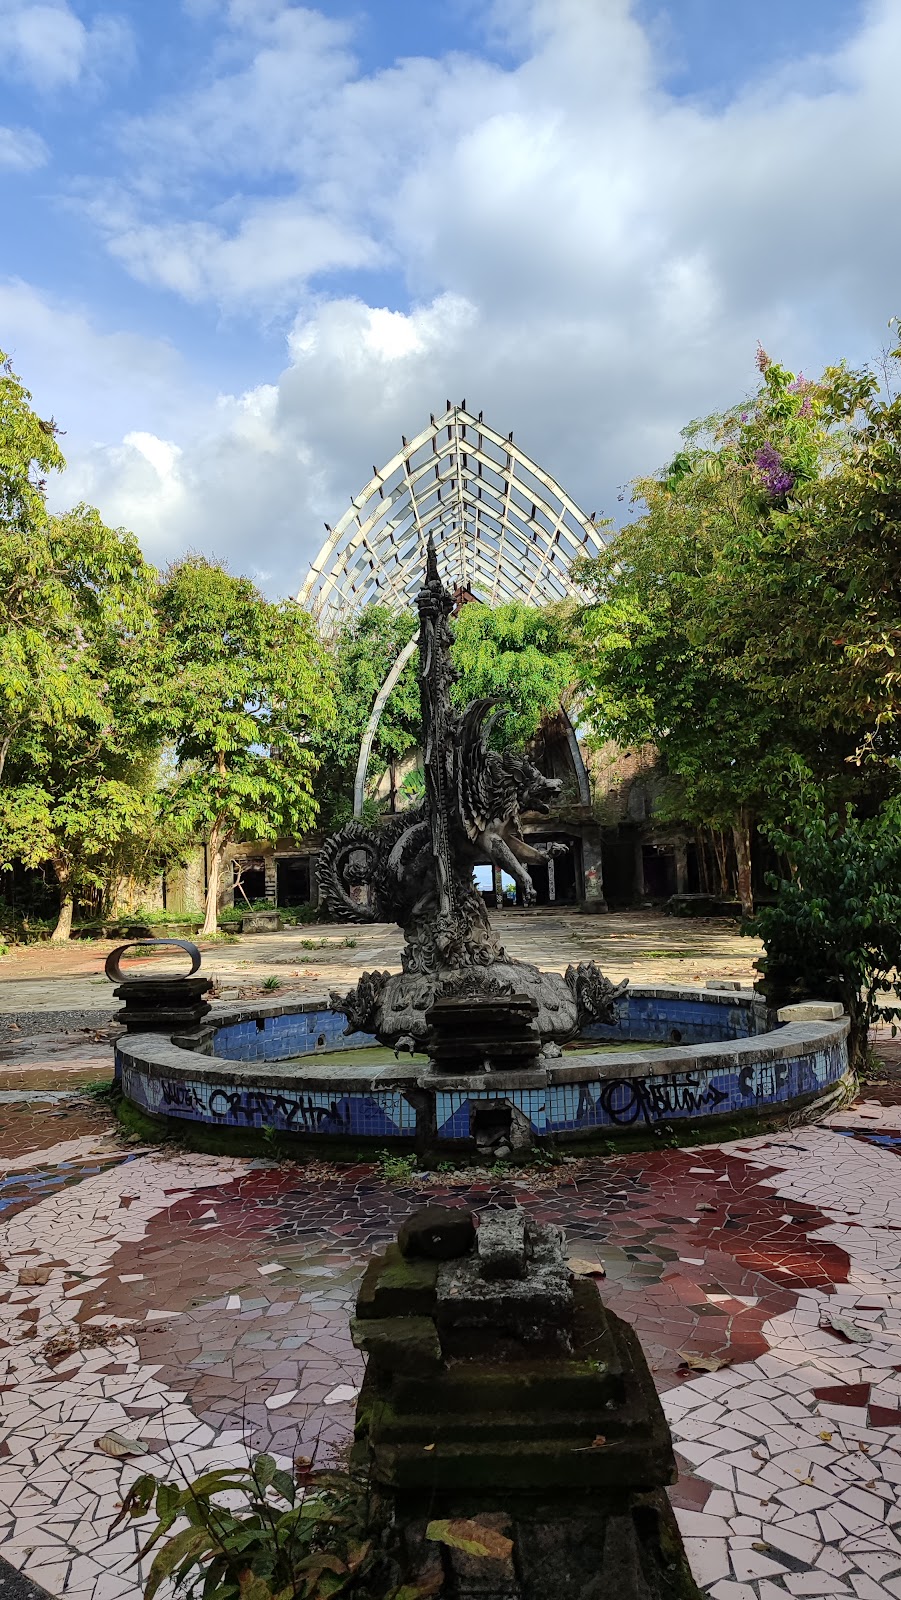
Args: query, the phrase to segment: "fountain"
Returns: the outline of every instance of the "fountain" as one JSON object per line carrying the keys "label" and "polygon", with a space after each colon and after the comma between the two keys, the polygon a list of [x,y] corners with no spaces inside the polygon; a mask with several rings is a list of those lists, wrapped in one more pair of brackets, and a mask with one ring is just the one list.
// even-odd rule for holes
{"label": "fountain", "polygon": [[[507,955],[472,879],[474,866],[487,862],[514,876],[527,902],[534,896],[528,865],[549,859],[566,847],[526,842],[521,814],[549,810],[561,788],[523,756],[489,746],[500,702],[482,698],[459,711],[452,702],[452,597],[440,580],[434,546],[428,541],[425,582],[418,598],[425,794],[422,804],[372,828],[355,819],[326,841],[319,860],[320,899],[334,918],[398,923],[405,937],[401,972],[365,971],[351,991],[325,999],[219,1006],[207,1017],[199,988],[179,1016],[156,994],[135,991],[128,1035],[117,1044],[117,1070],[126,1098],[157,1120],[305,1139],[341,1155],[397,1144],[424,1159],[503,1160],[540,1147],[605,1148],[624,1135],[696,1141],[712,1123],[720,1137],[818,1113],[848,1092],[847,1021],[835,1006],[787,1008],[775,1016],[753,991],[612,984],[592,961],[571,965],[561,975]],[[193,977],[179,981],[183,992],[204,982]]]}
{"label": "fountain", "polygon": [[488,863],[512,875],[529,904],[536,898],[527,865],[552,859],[568,849],[564,844],[531,845],[523,838],[519,815],[526,810],[547,813],[563,785],[546,777],[526,757],[490,750],[488,736],[502,713],[497,699],[478,698],[461,713],[452,706],[450,691],[456,676],[451,660],[453,597],[440,580],[433,541],[428,539],[425,583],[418,597],[420,680],[425,796],[421,805],[377,829],[354,820],[327,841],[317,863],[321,897],[335,917],[360,919],[362,907],[351,891],[365,885],[371,896],[367,914],[372,920],[396,922],[406,935],[401,974],[366,972],[352,991],[331,996],[333,1007],[348,1016],[350,1029],[367,1032],[397,1050],[425,1050],[436,1069],[493,1072],[535,1067],[560,1055],[560,1048],[589,1023],[614,1023],[628,982],[612,985],[592,961],[569,967],[563,976],[508,957],[499,942],[472,876],[475,865]]}

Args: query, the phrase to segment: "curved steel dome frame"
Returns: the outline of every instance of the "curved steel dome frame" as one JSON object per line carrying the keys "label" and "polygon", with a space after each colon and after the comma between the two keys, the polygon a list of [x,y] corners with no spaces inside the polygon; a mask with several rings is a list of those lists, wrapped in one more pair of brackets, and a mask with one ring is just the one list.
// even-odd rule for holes
{"label": "curved steel dome frame", "polygon": [[597,555],[605,543],[593,518],[585,515],[558,483],[514,444],[512,433],[504,437],[466,410],[464,402],[446,409],[378,471],[327,535],[297,598],[316,614],[325,629],[370,602],[396,609],[406,608],[422,585],[426,537],[433,535],[442,579],[450,590],[464,590],[491,606],[511,599],[540,605],[577,592],[568,572],[575,557]]}
{"label": "curved steel dome frame", "polygon": [[[569,573],[576,556],[597,556],[605,543],[593,515],[587,517],[559,484],[513,443],[513,434],[502,436],[466,409],[465,402],[448,408],[413,440],[402,439],[402,448],[366,485],[333,529],[326,524],[327,536],[297,597],[328,632],[356,610],[375,602],[399,611],[411,604],[423,583],[426,539],[434,537],[440,575],[448,589],[491,605],[513,600],[540,605],[578,593]],[[418,643],[414,637],[393,663],[378,693],[361,744],[354,791],[354,814],[361,814],[369,759],[382,709]],[[566,718],[569,740],[583,802],[590,799],[588,778],[574,731]]]}

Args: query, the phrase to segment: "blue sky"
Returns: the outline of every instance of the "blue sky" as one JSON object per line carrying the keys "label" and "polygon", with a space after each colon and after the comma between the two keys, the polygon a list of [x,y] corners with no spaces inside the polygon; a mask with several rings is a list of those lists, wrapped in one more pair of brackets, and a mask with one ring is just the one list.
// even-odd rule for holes
{"label": "blue sky", "polygon": [[756,339],[807,370],[843,355],[860,362],[877,350],[895,311],[899,223],[895,219],[901,9],[891,0],[458,0],[300,6],[277,0],[0,0],[5,49],[0,65],[0,339],[43,408],[60,421],[71,468],[52,492],[59,504],[90,498],[109,520],[134,526],[152,559],[166,561],[187,547],[213,550],[278,593],[296,589],[321,534],[370,473],[449,396],[466,397],[559,477],[587,509],[616,510],[617,485],[663,460],[684,421],[732,400],[752,383]]}

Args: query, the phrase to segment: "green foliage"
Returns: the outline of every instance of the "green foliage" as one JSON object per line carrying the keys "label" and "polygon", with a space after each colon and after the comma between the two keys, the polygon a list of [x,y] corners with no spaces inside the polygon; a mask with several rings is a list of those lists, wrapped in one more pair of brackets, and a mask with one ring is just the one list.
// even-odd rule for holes
{"label": "green foliage", "polygon": [[[750,900],[749,838],[754,818],[779,822],[783,784],[794,757],[801,757],[815,776],[849,795],[856,781],[848,762],[868,734],[863,702],[842,711],[826,683],[845,658],[842,621],[861,604],[860,589],[852,605],[828,577],[836,535],[828,526],[843,485],[858,474],[868,446],[866,418],[882,414],[870,374],[829,368],[817,382],[795,377],[759,352],[763,381],[753,399],[685,430],[685,447],[658,476],[635,483],[635,500],[641,514],[616,537],[597,560],[580,564],[576,575],[593,591],[594,601],[584,612],[586,712],[600,738],[657,745],[671,785],[662,814],[732,830],[745,880],[739,884],[746,910]],[[898,558],[886,545],[883,591]],[[852,547],[844,565],[855,564]]]}
{"label": "green foliage", "polygon": [[[397,614],[382,606],[372,605],[351,617],[332,642],[336,687],[337,715],[333,723],[316,736],[314,743],[321,765],[317,784],[324,820],[329,827],[338,827],[352,815],[354,781],[363,733],[378,693],[391,666],[416,631],[416,617],[410,610]],[[371,756],[371,773],[380,776],[388,765],[402,759],[416,747],[420,736],[420,705],[415,663],[410,661],[384,706]]]}
{"label": "green foliage", "polygon": [[263,982],[262,987],[267,990],[278,990],[282,985],[282,981],[280,977],[273,975],[269,975]]}
{"label": "green foliage", "polygon": [[[139,1477],[128,1492],[113,1527],[126,1518],[140,1519],[153,1509],[157,1522],[142,1548],[142,1557],[154,1552],[144,1587],[144,1600],[151,1600],[167,1580],[179,1591],[208,1600],[329,1600],[340,1595],[350,1600],[400,1600],[399,1571],[365,1484],[342,1472],[311,1472],[304,1458],[298,1458],[296,1476],[278,1468],[272,1456],[257,1455],[249,1468],[211,1469],[183,1487],[148,1473]],[[425,1591],[410,1589],[410,1600]]]}
{"label": "green foliage", "polygon": [[312,742],[335,716],[330,663],[309,615],[292,601],[268,603],[248,579],[234,576],[200,556],[192,556],[170,568],[159,593],[159,704],[173,743],[175,770],[167,792],[168,813],[189,837],[207,837],[209,868],[205,934],[214,931],[221,861],[226,846],[237,838],[268,839],[302,833],[313,824],[318,810],[312,782],[318,765]]}
{"label": "green foliage", "polygon": [[60,934],[68,934],[74,893],[153,868],[172,853],[173,843],[159,815],[154,799],[154,760],[158,731],[145,692],[152,639],[155,577],[132,534],[105,526],[96,510],[82,505],[58,517],[48,514],[44,499],[44,473],[65,466],[54,438],[55,427],[32,413],[28,393],[0,356],[0,579],[5,605],[0,638],[0,863],[51,868],[61,888]]}
{"label": "green foliage", "polygon": [[503,699],[506,712],[494,735],[499,744],[521,749],[535,736],[543,717],[568,705],[579,676],[575,649],[573,608],[566,605],[532,606],[519,602],[510,602],[494,608],[473,603],[463,606],[456,620],[453,661],[460,678],[453,691],[456,704],[463,706],[478,697],[497,695]]}
{"label": "green foliage", "polygon": [[764,941],[765,955],[758,963],[763,991],[773,1007],[808,997],[839,1000],[851,1019],[850,1050],[852,1065],[864,1065],[868,1030],[876,1019],[896,1021],[901,1009],[879,997],[896,994],[897,975],[901,967],[901,795],[889,799],[871,816],[855,816],[849,807],[829,809],[821,788],[798,772],[789,820],[781,828],[771,824],[767,831],[772,844],[791,862],[791,876],[769,880],[777,892],[776,904],[761,909],[752,928]]}
{"label": "green foliage", "polygon": [[411,1180],[417,1168],[417,1163],[414,1157],[403,1156],[387,1150],[383,1150],[377,1154],[376,1158],[381,1177],[388,1183],[405,1184]]}

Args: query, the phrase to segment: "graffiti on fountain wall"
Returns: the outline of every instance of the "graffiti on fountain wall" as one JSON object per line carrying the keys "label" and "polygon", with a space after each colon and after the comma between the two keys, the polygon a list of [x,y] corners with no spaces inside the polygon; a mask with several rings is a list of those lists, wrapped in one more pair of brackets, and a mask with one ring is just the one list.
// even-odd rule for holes
{"label": "graffiti on fountain wall", "polygon": [[242,1128],[271,1128],[295,1134],[403,1136],[415,1134],[415,1112],[401,1093],[333,1094],[314,1091],[269,1091],[242,1086],[216,1085],[164,1078],[149,1081],[138,1074],[127,1074],[126,1095],[153,1114]]}
{"label": "graffiti on fountain wall", "polygon": [[820,1091],[840,1078],[845,1067],[838,1049],[796,1058],[757,1061],[730,1071],[690,1072],[657,1077],[611,1079],[568,1086],[559,1095],[558,1104],[549,1106],[548,1127],[559,1131],[585,1129],[601,1126],[628,1127],[637,1124],[651,1125],[694,1115],[722,1115],[763,1108]]}

